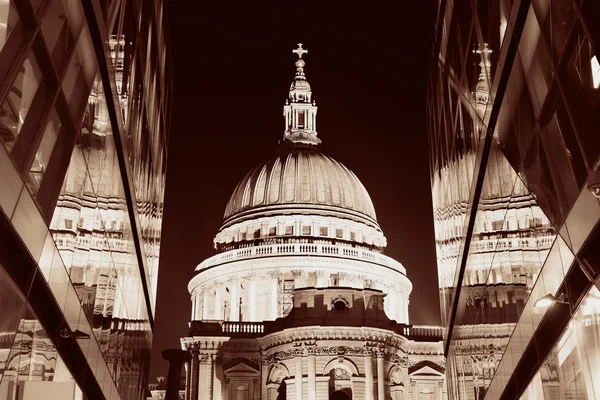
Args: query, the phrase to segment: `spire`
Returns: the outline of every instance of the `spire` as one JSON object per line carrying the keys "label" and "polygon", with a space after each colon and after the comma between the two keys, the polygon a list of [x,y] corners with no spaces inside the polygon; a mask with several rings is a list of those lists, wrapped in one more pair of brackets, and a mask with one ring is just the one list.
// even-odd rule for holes
{"label": "spire", "polygon": [[305,64],[304,60],[302,60],[302,55],[308,53],[308,50],[302,48],[302,43],[298,43],[298,48],[293,50],[293,54],[294,53],[298,55],[298,59],[295,64],[297,68],[296,77],[299,77],[296,79],[305,79],[304,75],[304,71],[303,66],[304,68]]}
{"label": "spire", "polygon": [[490,54],[493,52],[485,42],[482,49],[480,45],[477,50],[473,50],[474,53],[480,54],[481,59],[479,65],[481,69],[479,74],[478,81],[476,85],[475,94],[476,108],[482,118],[490,99],[491,77],[491,70],[490,72],[491,65]]}
{"label": "spire", "polygon": [[315,145],[321,142],[317,136],[316,127],[316,118],[317,108],[316,104],[312,99],[312,93],[310,85],[306,79],[304,71],[305,62],[301,57],[309,51],[303,48],[300,42],[292,52],[297,55],[298,59],[295,64],[297,71],[289,91],[289,96],[284,107],[285,127],[284,140],[299,143],[311,144]]}

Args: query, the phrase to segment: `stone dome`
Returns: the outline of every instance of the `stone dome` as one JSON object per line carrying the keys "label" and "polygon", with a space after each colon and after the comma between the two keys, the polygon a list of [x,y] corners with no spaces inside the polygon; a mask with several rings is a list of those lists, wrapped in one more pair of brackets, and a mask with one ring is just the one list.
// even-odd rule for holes
{"label": "stone dome", "polygon": [[370,222],[369,225],[377,225],[375,211],[368,192],[353,172],[341,163],[324,154],[315,146],[299,146],[284,146],[276,157],[262,163],[248,173],[237,185],[227,205],[224,217],[226,221],[242,214],[255,214],[251,211],[260,212],[275,208],[291,211],[321,210],[341,213]]}

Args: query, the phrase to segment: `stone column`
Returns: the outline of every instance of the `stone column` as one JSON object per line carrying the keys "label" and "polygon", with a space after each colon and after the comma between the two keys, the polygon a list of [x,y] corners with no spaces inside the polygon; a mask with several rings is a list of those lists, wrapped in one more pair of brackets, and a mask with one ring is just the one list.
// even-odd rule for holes
{"label": "stone column", "polygon": [[315,273],[317,278],[317,282],[316,286],[319,287],[325,287],[329,286],[328,277],[325,273],[324,270],[316,270]]}
{"label": "stone column", "polygon": [[197,344],[193,344],[189,349],[192,356],[190,364],[190,384],[189,395],[191,400],[198,400],[198,383],[200,375],[199,372],[199,350]]}
{"label": "stone column", "polygon": [[[185,367],[185,378],[186,376],[185,383],[185,400],[190,400],[191,379],[191,358],[190,356],[190,361],[186,362]],[[191,352],[190,355],[191,357]]]}
{"label": "stone column", "polygon": [[269,371],[269,366],[265,363],[264,362],[261,366],[261,387],[260,391],[261,395],[261,400],[269,400],[268,397],[267,386],[267,382]]}
{"label": "stone column", "polygon": [[377,354],[377,384],[378,400],[385,400],[385,387],[384,358],[384,350],[378,350],[376,356]]}
{"label": "stone column", "polygon": [[212,380],[212,365],[210,361],[210,357],[205,354],[200,356],[198,384],[198,396],[190,400],[206,400],[208,391],[209,385]]}
{"label": "stone column", "polygon": [[272,278],[271,287],[271,316],[272,320],[273,320],[277,319],[278,315],[278,277],[274,272],[271,277]]}
{"label": "stone column", "polygon": [[215,308],[213,311],[213,319],[217,320],[221,320],[224,319],[223,310],[223,306],[221,298],[221,294],[222,286],[220,283],[215,285]]}
{"label": "stone column", "polygon": [[181,370],[184,363],[190,361],[192,356],[188,351],[180,349],[167,349],[162,352],[163,359],[169,361],[169,365],[165,400],[178,400],[181,374]]}
{"label": "stone column", "polygon": [[257,320],[256,311],[256,305],[258,300],[256,297],[256,288],[255,277],[250,276],[250,280],[251,278],[249,285],[249,293],[248,300],[250,304],[249,305],[249,310],[250,315],[249,316],[250,321],[255,321]]}
{"label": "stone column", "polygon": [[316,400],[316,359],[315,350],[316,349],[312,348],[308,350],[308,356],[307,360],[308,362],[307,381],[307,400]]}
{"label": "stone column", "polygon": [[373,385],[373,369],[371,352],[369,351],[364,359],[365,365],[365,400],[374,400]]}
{"label": "stone column", "polygon": [[397,290],[393,289],[392,284],[385,289],[388,289],[388,296],[386,296],[386,301],[389,297],[389,303],[390,318],[396,320],[396,321],[400,320],[400,316],[399,318],[400,313],[398,307],[398,298],[399,298]]}
{"label": "stone column", "polygon": [[206,287],[203,291],[203,297],[202,312],[200,318],[202,320],[208,319],[210,318],[209,314],[209,310],[207,309],[208,301],[208,290]]}
{"label": "stone column", "polygon": [[230,302],[231,304],[229,312],[230,312],[229,320],[232,321],[238,321],[239,319],[239,299],[237,295],[237,282],[233,281],[232,280],[230,290],[231,298]]}
{"label": "stone column", "polygon": [[213,380],[212,391],[213,395],[212,400],[222,400],[222,374],[223,376],[221,360],[219,355],[211,355],[213,366]]}
{"label": "stone column", "polygon": [[191,310],[191,321],[197,320],[196,319],[197,301],[197,295],[195,294],[191,296],[192,309]]}
{"label": "stone column", "polygon": [[303,378],[302,369],[302,355],[300,354],[296,354],[295,359],[295,400],[301,400],[302,398],[302,376]]}
{"label": "stone column", "polygon": [[[206,390],[198,400],[212,400],[212,396],[214,384],[214,361],[212,355],[206,355],[204,358],[206,365],[205,372],[206,370],[206,375],[204,375],[204,379],[206,379],[206,383],[205,390]],[[209,396],[210,393],[210,398]]]}

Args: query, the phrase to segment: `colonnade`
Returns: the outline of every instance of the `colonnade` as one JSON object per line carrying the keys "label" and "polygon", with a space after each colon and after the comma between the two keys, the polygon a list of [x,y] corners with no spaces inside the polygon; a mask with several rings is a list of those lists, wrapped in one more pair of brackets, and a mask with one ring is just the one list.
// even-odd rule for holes
{"label": "colonnade", "polygon": [[[313,351],[309,350],[307,356],[296,356],[294,359],[294,375],[287,380],[294,385],[293,391],[295,399],[317,400],[317,394],[318,392],[317,383],[323,381],[329,382],[330,376],[324,376],[317,371],[317,358]],[[383,351],[377,351],[363,357],[364,365],[364,378],[352,375],[353,385],[364,380],[364,400],[385,400],[385,360]],[[267,385],[268,379],[263,376],[263,387],[261,400],[268,400],[276,397],[276,393],[278,389],[278,385]],[[306,365],[307,375],[303,376],[303,366]],[[269,368],[263,368],[263,375],[267,372]],[[375,370],[373,366],[375,360]],[[341,361],[340,366],[344,365]],[[354,387],[353,390],[359,389]],[[335,364],[332,369],[336,367]]]}
{"label": "colonnade", "polygon": [[[264,276],[246,276],[228,281],[214,282],[210,285],[193,292],[192,299],[192,320],[217,320],[240,321],[240,315],[243,321],[255,321],[274,320],[280,317],[280,273],[269,273]],[[339,286],[355,287],[366,284],[356,280],[357,276],[340,276],[320,270],[314,272],[314,279],[299,271],[292,271],[295,282],[294,287],[305,287],[314,286],[318,287]],[[389,317],[401,323],[409,323],[408,316],[408,308],[409,298],[408,293],[392,286],[388,287],[375,284],[373,288],[383,290],[387,295],[384,304],[385,310]],[[241,288],[239,282],[243,282],[247,287]],[[337,280],[333,283],[332,276],[336,276]]]}

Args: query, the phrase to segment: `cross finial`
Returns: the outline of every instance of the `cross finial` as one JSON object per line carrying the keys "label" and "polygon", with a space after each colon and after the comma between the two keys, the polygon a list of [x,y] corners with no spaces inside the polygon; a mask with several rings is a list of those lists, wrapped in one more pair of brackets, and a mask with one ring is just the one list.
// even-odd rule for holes
{"label": "cross finial", "polygon": [[301,59],[303,54],[308,53],[308,50],[302,48],[302,43],[298,43],[298,48],[293,50],[293,53],[297,54],[299,58],[300,59]]}

